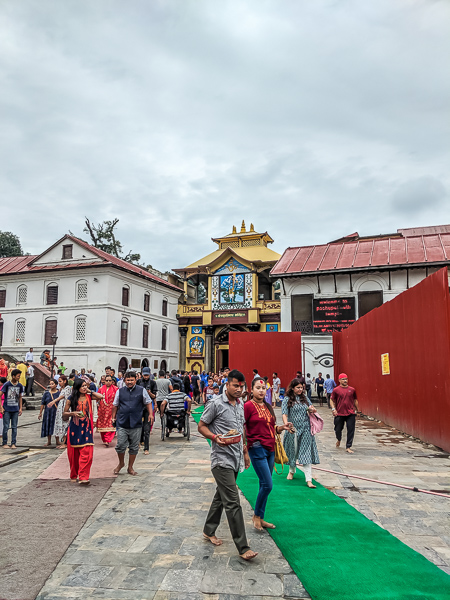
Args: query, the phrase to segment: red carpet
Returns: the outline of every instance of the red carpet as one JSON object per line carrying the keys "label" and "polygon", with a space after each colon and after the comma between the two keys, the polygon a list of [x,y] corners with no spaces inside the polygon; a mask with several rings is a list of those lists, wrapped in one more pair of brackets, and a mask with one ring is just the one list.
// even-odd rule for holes
{"label": "red carpet", "polygon": [[[117,455],[115,450],[116,438],[107,449],[101,441],[100,433],[94,433],[94,449],[93,464],[91,470],[90,479],[98,479],[113,478],[118,477],[112,472],[118,462]],[[47,480],[69,480],[69,463],[66,450],[46,469],[42,472],[38,479]]]}

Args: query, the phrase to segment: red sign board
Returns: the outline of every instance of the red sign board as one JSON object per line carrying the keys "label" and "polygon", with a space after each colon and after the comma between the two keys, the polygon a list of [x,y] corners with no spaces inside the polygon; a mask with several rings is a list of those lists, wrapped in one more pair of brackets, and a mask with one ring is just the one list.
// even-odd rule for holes
{"label": "red sign board", "polygon": [[355,297],[348,297],[346,298],[325,298],[313,300],[313,318],[314,334],[324,334],[345,329],[355,322]]}
{"label": "red sign board", "polygon": [[212,311],[212,316],[211,323],[214,325],[224,324],[241,323],[248,323],[248,311],[244,309],[242,310],[235,309],[235,310]]}

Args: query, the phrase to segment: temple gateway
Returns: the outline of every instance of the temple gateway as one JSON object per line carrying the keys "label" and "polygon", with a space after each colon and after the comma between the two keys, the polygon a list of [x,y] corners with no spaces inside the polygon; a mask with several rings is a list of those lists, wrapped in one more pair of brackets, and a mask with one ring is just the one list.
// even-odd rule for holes
{"label": "temple gateway", "polygon": [[278,331],[280,326],[280,295],[279,282],[269,278],[270,269],[279,261],[280,255],[267,247],[273,240],[267,232],[261,233],[256,232],[252,223],[248,232],[244,220],[238,233],[234,225],[232,233],[212,240],[219,248],[185,268],[172,269],[182,278],[184,286],[184,294],[178,308],[178,313],[180,344],[180,369],[216,371],[229,365],[229,331]]}

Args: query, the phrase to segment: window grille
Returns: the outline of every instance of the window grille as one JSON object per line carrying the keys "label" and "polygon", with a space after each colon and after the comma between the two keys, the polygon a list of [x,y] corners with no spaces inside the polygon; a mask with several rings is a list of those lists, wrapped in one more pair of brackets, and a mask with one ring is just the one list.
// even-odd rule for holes
{"label": "window grille", "polygon": [[45,321],[45,330],[44,345],[48,346],[53,345],[53,341],[52,336],[57,334],[57,320],[55,319],[50,319]]}
{"label": "window grille", "polygon": [[79,282],[77,285],[77,300],[86,300],[87,298],[88,286],[87,282]]}
{"label": "window grille", "polygon": [[120,344],[120,345],[127,346],[128,338],[128,321],[122,319],[121,323]]}
{"label": "window grille", "polygon": [[27,300],[27,286],[20,286],[18,290],[18,303],[21,304],[26,304]]}
{"label": "window grille", "polygon": [[239,247],[239,243],[238,240],[234,240],[236,241],[222,242],[221,244],[221,248],[228,248],[226,247],[234,248]]}
{"label": "window grille", "polygon": [[143,339],[142,344],[143,348],[148,348],[149,338],[149,325],[146,323],[144,323],[143,328]]}
{"label": "window grille", "polygon": [[5,307],[6,305],[6,289],[2,289],[1,291],[0,289],[0,307]]}
{"label": "window grille", "polygon": [[25,324],[26,324],[25,320],[18,320],[16,323],[16,343],[24,343],[25,341]]}
{"label": "window grille", "polygon": [[144,311],[149,312],[150,308],[150,294],[146,293],[144,295]]}
{"label": "window grille", "polygon": [[242,241],[242,245],[243,247],[260,246],[261,244],[260,240],[258,239],[256,240],[244,240]]}
{"label": "window grille", "polygon": [[47,297],[46,301],[47,305],[57,304],[58,302],[58,286],[49,285],[47,288]]}
{"label": "window grille", "polygon": [[63,245],[63,249],[62,258],[65,259],[72,259],[73,257],[73,245]]}
{"label": "window grille", "polygon": [[86,341],[86,317],[77,317],[76,322],[76,327],[75,340],[78,342],[82,342]]}

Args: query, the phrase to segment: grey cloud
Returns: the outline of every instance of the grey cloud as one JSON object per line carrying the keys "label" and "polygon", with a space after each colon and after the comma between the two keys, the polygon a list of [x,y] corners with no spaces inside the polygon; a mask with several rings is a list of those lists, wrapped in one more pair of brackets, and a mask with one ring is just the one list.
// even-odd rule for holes
{"label": "grey cloud", "polygon": [[[163,270],[188,264],[215,249],[209,238],[230,232],[243,219],[269,231],[276,241],[273,248],[281,253],[287,245],[322,243],[355,230],[367,234],[448,221],[445,202],[439,200],[439,186],[449,189],[449,80],[442,56],[448,55],[450,6],[444,2],[380,1],[376,3],[284,0],[228,0],[220,3],[207,0],[135,0],[126,4],[118,0],[40,0],[4,0],[0,5],[0,82],[3,92],[0,98],[0,197],[2,201],[2,228],[18,233],[27,251],[38,252],[68,230],[81,234],[85,214],[95,221],[119,216],[119,237],[125,246],[141,253],[144,260]],[[429,200],[421,212],[412,208],[424,194]]]}

